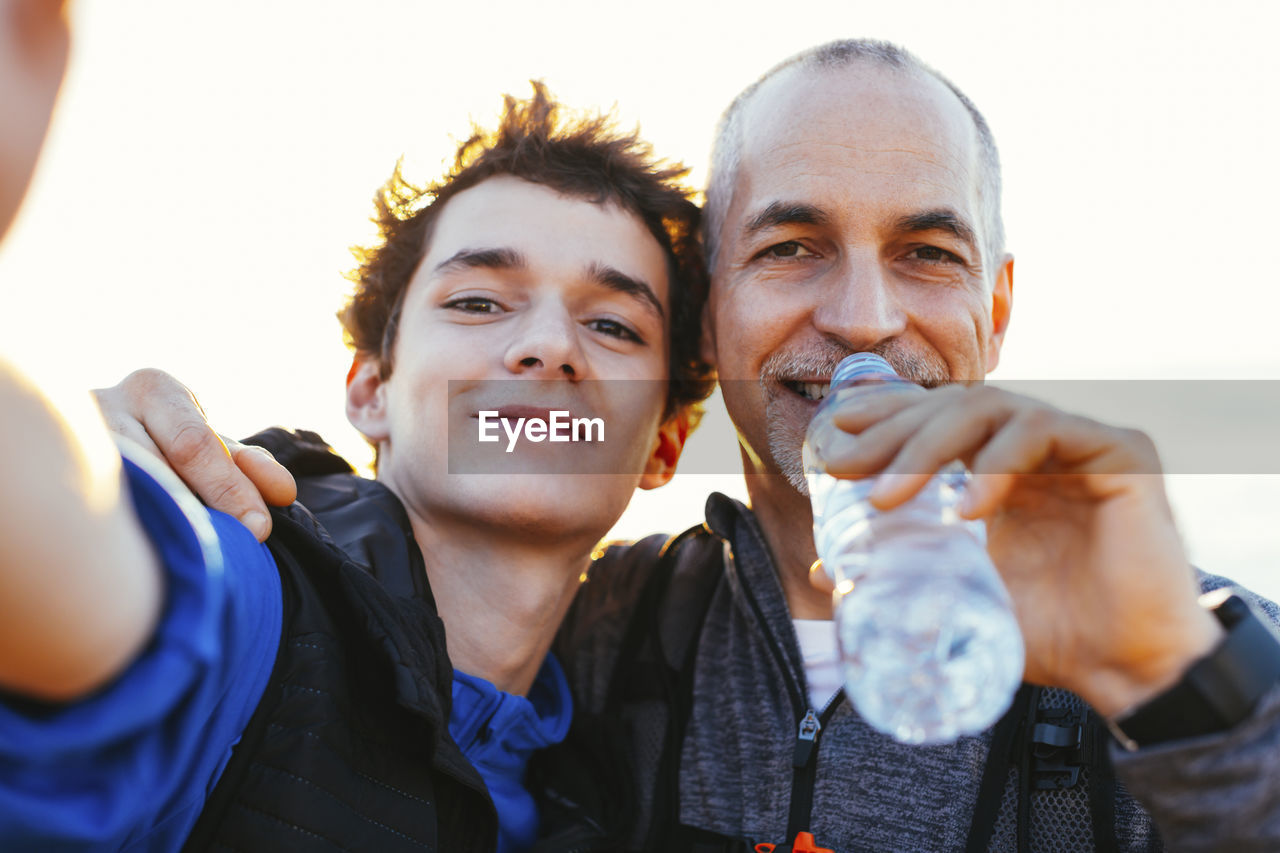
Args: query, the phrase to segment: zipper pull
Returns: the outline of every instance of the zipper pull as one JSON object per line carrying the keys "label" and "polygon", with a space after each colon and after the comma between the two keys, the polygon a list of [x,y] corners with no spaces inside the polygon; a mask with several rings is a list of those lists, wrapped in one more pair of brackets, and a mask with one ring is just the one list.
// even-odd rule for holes
{"label": "zipper pull", "polygon": [[800,769],[806,767],[813,758],[817,740],[822,728],[817,715],[813,709],[809,709],[800,723],[793,760],[793,768]]}

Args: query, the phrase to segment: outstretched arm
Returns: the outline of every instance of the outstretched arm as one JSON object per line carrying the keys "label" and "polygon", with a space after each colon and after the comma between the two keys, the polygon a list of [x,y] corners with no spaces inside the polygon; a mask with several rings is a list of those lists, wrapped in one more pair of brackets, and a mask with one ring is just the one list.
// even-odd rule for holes
{"label": "outstretched arm", "polygon": [[57,406],[11,364],[0,359],[0,563],[0,688],[46,701],[67,701],[89,693],[109,680],[132,660],[153,631],[163,594],[163,582],[157,560],[136,519],[122,482],[120,458],[88,397]]}

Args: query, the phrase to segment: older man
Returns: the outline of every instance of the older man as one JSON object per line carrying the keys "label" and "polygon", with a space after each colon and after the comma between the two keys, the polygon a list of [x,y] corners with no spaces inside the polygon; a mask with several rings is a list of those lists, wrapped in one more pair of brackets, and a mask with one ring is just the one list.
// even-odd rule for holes
{"label": "older man", "polygon": [[[819,846],[838,850],[1131,849],[1153,846],[1273,849],[1280,841],[1280,785],[1267,783],[1280,739],[1280,691],[1274,690],[1276,647],[1269,635],[1245,651],[1231,649],[1219,620],[1204,608],[1164,495],[1157,461],[1147,439],[977,384],[996,365],[1011,313],[1013,262],[1002,241],[999,161],[990,130],[974,105],[947,80],[893,45],[855,41],[827,44],[786,61],[736,98],[722,122],[713,158],[705,233],[713,280],[705,325],[728,411],[738,431],[751,509],[716,494],[708,501],[707,528],[666,550],[670,590],[652,593],[656,540],[609,552],[585,586],[563,635],[578,686],[595,708],[631,719],[645,792],[653,849],[734,849],[734,839],[798,846],[797,832],[811,829]],[[977,473],[966,514],[990,519],[990,549],[1013,595],[1027,645],[1027,680],[1051,688],[1022,696],[1003,732],[929,748],[901,746],[871,729],[834,691],[834,632],[808,621],[830,619],[830,597],[808,579],[816,557],[799,450],[821,384],[842,357],[857,350],[881,353],[906,377],[935,391],[842,416],[860,440],[825,460],[835,474],[860,476],[882,471],[875,498],[883,508],[899,504],[950,459],[968,459]],[[1197,659],[1204,670],[1231,671],[1242,655],[1267,659],[1249,685],[1248,712],[1198,718],[1196,685],[1183,677]],[[1118,775],[1143,805],[1113,785],[1102,745],[1084,720],[1082,702],[1119,725],[1132,753],[1114,750]],[[657,599],[658,630],[619,630],[618,613]],[[675,688],[644,696],[643,675],[659,657],[649,645],[660,645]],[[686,611],[700,597],[708,603],[700,622]],[[1206,589],[1226,582],[1202,576]],[[653,624],[643,612],[630,625]]]}
{"label": "older man", "polygon": [[[752,508],[714,494],[705,523],[672,542],[661,536],[602,556],[574,606],[559,643],[583,711],[630,743],[641,813],[631,846],[655,850],[1043,850],[1174,849],[1276,849],[1280,842],[1280,783],[1274,782],[1280,719],[1276,642],[1247,610],[1233,605],[1214,615],[1197,603],[1198,592],[1227,583],[1190,569],[1169,510],[1148,439],[979,385],[998,360],[1012,305],[1013,264],[1002,243],[999,161],[989,128],[972,103],[942,76],[891,44],[854,41],[829,44],[785,61],[737,98],[723,120],[713,161],[705,234],[714,282],[706,315],[707,354],[718,365],[727,407],[738,431]],[[828,595],[809,581],[815,553],[798,449],[821,385],[844,354],[875,351],[932,393],[840,415],[861,440],[828,456],[829,470],[848,477],[881,473],[875,499],[885,509],[906,500],[939,466],[964,457],[978,474],[964,512],[990,522],[990,548],[1015,600],[1027,647],[1027,688],[996,730],[946,746],[905,747],[872,730],[840,696]],[[1106,744],[1093,715],[1110,720],[1129,751]]]}

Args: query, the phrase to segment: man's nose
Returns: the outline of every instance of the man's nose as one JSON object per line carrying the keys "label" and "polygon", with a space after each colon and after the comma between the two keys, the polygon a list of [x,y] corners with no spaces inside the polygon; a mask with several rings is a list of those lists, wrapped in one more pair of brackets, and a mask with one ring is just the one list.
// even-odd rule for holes
{"label": "man's nose", "polygon": [[907,314],[899,303],[893,284],[878,257],[873,253],[845,255],[839,266],[831,271],[829,281],[816,294],[819,301],[813,311],[813,325],[820,333],[855,351],[869,350],[879,344],[901,335],[907,328]]}
{"label": "man's nose", "polygon": [[586,365],[578,334],[578,325],[572,316],[560,306],[547,306],[530,310],[523,319],[504,355],[504,364],[511,373],[538,378],[562,378],[579,379],[584,377]]}

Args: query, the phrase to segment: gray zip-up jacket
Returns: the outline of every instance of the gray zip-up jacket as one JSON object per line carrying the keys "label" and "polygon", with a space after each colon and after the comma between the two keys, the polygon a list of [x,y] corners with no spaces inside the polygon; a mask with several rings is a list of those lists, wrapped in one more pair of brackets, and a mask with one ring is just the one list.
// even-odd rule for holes
{"label": "gray zip-up jacket", "polygon": [[[657,613],[634,613],[667,537],[651,537],[633,545],[611,547],[596,560],[557,642],[581,711],[600,714],[606,707],[620,648],[632,617],[656,623],[666,659],[676,667],[692,653],[692,702],[680,755],[678,821],[683,825],[755,843],[789,844],[798,732],[809,709],[801,653],[778,576],[756,518],[743,504],[716,493],[707,501],[707,535],[691,538],[675,552],[675,573]],[[1093,791],[1087,767],[1069,787],[1031,791],[1022,842],[1033,851],[1091,851],[1110,844],[1094,845],[1095,814],[1107,815],[1119,850],[1280,850],[1280,690],[1273,690],[1248,719],[1225,733],[1125,752],[1113,743],[1102,752],[1113,760],[1118,784]],[[839,851],[964,851],[992,741],[992,732],[944,746],[906,747],[871,729],[845,701],[830,710],[817,743],[809,826],[819,846]],[[625,705],[641,815],[631,843],[638,848],[651,821],[673,823],[676,817],[654,816],[652,798],[667,720],[667,704],[655,698]],[[1003,793],[991,825],[990,851],[1015,851],[1018,845],[1019,768],[1014,764],[1004,774]],[[1084,703],[1066,691],[1045,689],[1039,708],[1079,712]],[[1230,584],[1225,578],[1204,575],[1205,590]],[[1248,596],[1275,621],[1276,605]],[[693,589],[708,576],[715,585],[709,596]],[[1050,767],[1027,774],[1028,780],[1056,775]],[[1100,794],[1111,807],[1090,809]]]}

